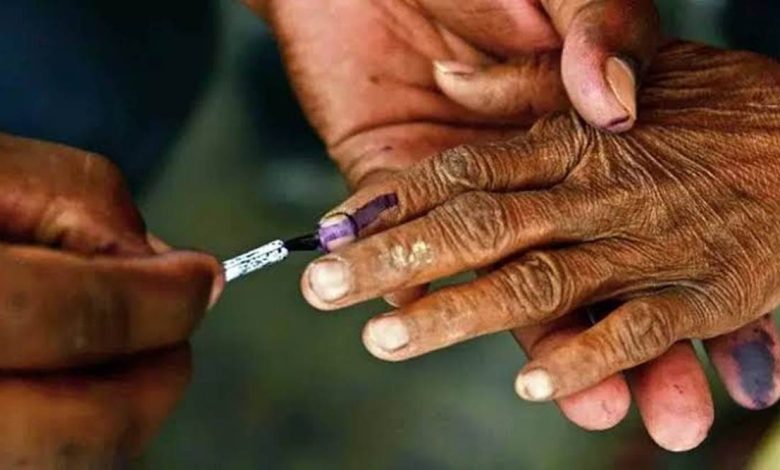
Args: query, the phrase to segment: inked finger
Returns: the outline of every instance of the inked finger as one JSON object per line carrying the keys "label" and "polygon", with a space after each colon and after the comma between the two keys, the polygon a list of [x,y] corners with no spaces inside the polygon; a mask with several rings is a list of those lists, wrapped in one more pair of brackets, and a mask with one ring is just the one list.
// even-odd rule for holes
{"label": "inked finger", "polygon": [[53,369],[100,362],[118,355],[128,354],[178,343],[188,338],[207,308],[213,289],[223,281],[221,265],[211,257],[200,253],[178,252],[140,258],[95,257],[87,258],[50,250],[26,247],[3,247],[0,251],[0,314],[0,369]]}
{"label": "inked finger", "polygon": [[468,283],[442,289],[394,312],[370,320],[366,326],[363,337],[366,348],[375,356],[383,360],[398,361],[414,357],[480,336],[523,326],[542,324],[569,313],[575,308],[621,290],[632,281],[633,274],[609,259],[616,254],[609,243],[548,252],[532,253],[517,262],[512,262],[490,274]]}
{"label": "inked finger", "polygon": [[328,213],[323,219],[322,223],[329,226],[342,223],[345,215],[355,220],[352,229],[365,235],[418,217],[464,193],[479,191],[490,191],[497,192],[548,187],[562,181],[580,158],[580,140],[562,138],[572,130],[570,116],[561,116],[541,123],[531,133],[513,140],[500,143],[461,146],[428,158],[406,170],[365,187]]}
{"label": "inked finger", "polygon": [[767,315],[733,332],[704,342],[710,358],[730,396],[740,405],[749,409],[764,409],[776,403],[780,397],[780,348],[777,329],[771,314]]}
{"label": "inked finger", "polygon": [[591,232],[595,233],[603,218],[596,216],[583,216],[590,210],[600,210],[580,194],[547,191],[510,194],[497,194],[474,192],[462,195],[422,217],[341,248],[336,252],[314,261],[304,272],[301,284],[303,294],[310,304],[322,310],[332,310],[382,296],[388,293],[490,265],[518,252],[538,245],[576,240]]}
{"label": "inked finger", "polygon": [[592,386],[618,372],[638,365],[660,356],[689,331],[689,322],[700,316],[696,304],[688,298],[688,294],[678,293],[665,293],[650,297],[634,299],[620,307],[590,329],[553,350],[539,356],[526,365],[518,376],[515,385],[518,396],[531,401],[543,401],[568,396]]}
{"label": "inked finger", "polygon": [[714,421],[714,409],[708,381],[692,345],[688,340],[674,344],[667,352],[650,362],[638,366],[629,373],[628,378],[639,411],[648,433],[657,444],[667,450],[675,452],[687,451],[696,447],[705,439]]}

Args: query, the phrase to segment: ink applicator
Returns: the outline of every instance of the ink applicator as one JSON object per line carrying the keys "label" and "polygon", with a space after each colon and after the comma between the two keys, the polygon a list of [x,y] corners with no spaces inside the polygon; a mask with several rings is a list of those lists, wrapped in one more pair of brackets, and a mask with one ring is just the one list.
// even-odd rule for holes
{"label": "ink applicator", "polygon": [[315,232],[286,240],[275,240],[252,250],[232,258],[223,263],[226,281],[230,282],[254,272],[284,261],[293,252],[317,252],[328,253],[339,247],[350,243],[357,239],[361,230],[372,223],[385,211],[398,205],[396,194],[388,194],[377,198],[356,210],[353,214],[339,213],[326,218],[319,226]]}

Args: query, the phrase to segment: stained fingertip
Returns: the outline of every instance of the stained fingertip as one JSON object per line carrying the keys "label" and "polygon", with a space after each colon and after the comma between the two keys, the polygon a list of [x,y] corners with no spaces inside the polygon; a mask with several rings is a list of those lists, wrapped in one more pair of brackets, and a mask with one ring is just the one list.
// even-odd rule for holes
{"label": "stained fingertip", "polygon": [[326,215],[320,222],[318,233],[323,248],[327,251],[332,251],[353,242],[361,235],[365,234],[364,230],[374,228],[376,223],[389,212],[399,207],[399,196],[394,192],[385,192],[378,195],[369,190],[360,192]]}
{"label": "stained fingertip", "polygon": [[776,403],[780,397],[780,349],[777,329],[771,316],[768,315],[732,333],[705,341],[706,348],[712,362],[730,396],[740,405],[748,409],[758,410],[766,408]]}
{"label": "stained fingertip", "polygon": [[707,379],[690,342],[682,342],[674,345],[666,353],[652,361],[636,368],[631,372],[629,379],[639,411],[649,435],[660,447],[673,452],[681,452],[691,450],[701,444],[707,436],[714,420],[714,409]]}
{"label": "stained fingertip", "polygon": [[328,215],[320,221],[318,232],[321,248],[328,252],[330,252],[354,242],[357,238],[358,228],[353,220],[349,215],[341,213]]}
{"label": "stained fingertip", "polygon": [[558,400],[558,404],[561,411],[569,420],[583,429],[593,431],[600,431],[609,429],[620,423],[626,416],[630,408],[631,399],[629,390],[626,382],[622,375],[614,375],[599,384],[591,388]]}

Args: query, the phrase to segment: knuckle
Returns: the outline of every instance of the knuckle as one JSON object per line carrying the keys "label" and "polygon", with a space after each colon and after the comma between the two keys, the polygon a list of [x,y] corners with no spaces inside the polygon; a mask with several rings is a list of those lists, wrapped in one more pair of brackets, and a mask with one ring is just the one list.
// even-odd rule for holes
{"label": "knuckle", "polygon": [[125,184],[122,172],[116,164],[107,158],[97,154],[89,153],[85,155],[84,166],[89,169],[84,172],[93,175],[93,177],[101,181],[104,187],[111,189],[120,188],[124,188]]}
{"label": "knuckle", "polygon": [[750,301],[746,300],[744,293],[750,290],[743,285],[723,282],[719,278],[709,282],[692,283],[688,288],[690,292],[687,296],[692,308],[690,313],[681,318],[681,324],[684,320],[685,327],[683,333],[688,337],[709,337],[735,330],[754,318],[751,313],[758,311]]}
{"label": "knuckle", "polygon": [[472,250],[476,256],[488,251],[493,252],[501,251],[507,243],[509,230],[511,226],[509,214],[506,207],[498,196],[483,192],[470,192],[457,197],[449,204],[443,205],[433,211],[433,217],[438,223],[442,236],[450,242],[452,246],[465,248],[466,256]]}
{"label": "knuckle", "polygon": [[491,179],[490,165],[485,165],[482,156],[482,149],[469,145],[463,145],[445,151],[437,158],[432,162],[434,167],[434,174],[438,176],[442,183],[446,185],[454,185],[466,189],[475,189],[483,187],[487,185]]}
{"label": "knuckle", "polygon": [[544,253],[533,253],[521,262],[507,266],[495,277],[499,291],[511,302],[510,307],[512,316],[520,322],[548,320],[563,313],[570,305],[571,300],[564,281],[565,277],[562,266],[554,257]]}
{"label": "knuckle", "polygon": [[616,348],[618,346],[629,365],[639,364],[659,355],[670,347],[676,341],[678,336],[676,326],[671,316],[659,314],[656,306],[650,303],[641,301],[634,306],[633,313],[615,326],[613,337],[617,340]]}

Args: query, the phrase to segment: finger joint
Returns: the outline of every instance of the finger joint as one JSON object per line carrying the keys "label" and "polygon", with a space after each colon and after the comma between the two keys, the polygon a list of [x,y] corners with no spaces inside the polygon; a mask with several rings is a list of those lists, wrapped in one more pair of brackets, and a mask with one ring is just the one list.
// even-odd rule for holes
{"label": "finger joint", "polygon": [[544,253],[535,253],[530,255],[521,263],[512,264],[502,269],[495,278],[498,287],[511,302],[512,315],[519,324],[536,323],[550,319],[563,313],[571,305],[571,298],[564,282],[565,274],[561,265],[554,257]]}
{"label": "finger joint", "polygon": [[444,238],[449,239],[449,243],[463,253],[466,259],[476,258],[481,259],[486,252],[495,253],[502,252],[508,243],[511,224],[509,215],[505,206],[498,196],[483,192],[470,192],[457,197],[452,203],[441,206],[432,212],[432,216],[437,220]]}

